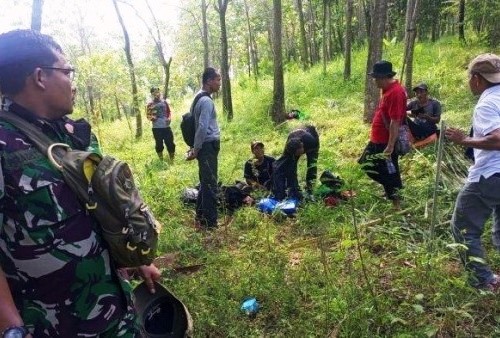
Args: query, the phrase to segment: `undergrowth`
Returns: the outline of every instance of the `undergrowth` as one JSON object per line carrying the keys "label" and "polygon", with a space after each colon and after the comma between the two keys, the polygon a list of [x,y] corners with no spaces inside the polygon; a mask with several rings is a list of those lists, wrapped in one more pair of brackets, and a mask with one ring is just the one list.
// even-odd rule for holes
{"label": "undergrowth", "polygon": [[[346,188],[356,191],[356,197],[334,208],[328,208],[320,201],[303,205],[295,218],[265,216],[252,207],[238,210],[232,219],[222,213],[221,220],[229,224],[210,233],[195,232],[193,228],[194,210],[180,201],[181,190],[197,184],[197,162],[187,162],[182,158],[186,148],[180,135],[179,124],[181,112],[186,111],[192,98],[172,103],[174,114],[173,128],[177,145],[177,157],[172,165],[157,161],[149,125],[141,140],[134,140],[133,119],[99,126],[103,149],[132,164],[143,195],[163,224],[159,254],[176,253],[174,267],[198,267],[189,273],[182,273],[170,267],[163,269],[163,282],[187,305],[193,318],[196,337],[483,337],[500,336],[500,298],[487,292],[479,292],[467,286],[448,228],[460,177],[435,185],[436,159],[434,146],[405,155],[401,163],[405,188],[403,192],[405,212],[396,214],[382,197],[382,188],[365,177],[356,162],[368,139],[369,126],[362,124],[366,50],[354,53],[352,79],[345,82],[342,77],[343,60],[338,59],[328,65],[326,76],[319,65],[307,71],[291,70],[285,74],[287,109],[297,108],[307,113],[307,122],[316,125],[321,137],[319,171],[330,169],[345,179]],[[222,134],[222,142],[219,160],[219,180],[228,185],[242,178],[244,161],[250,157],[250,142],[255,139],[264,141],[268,155],[280,156],[288,131],[304,122],[290,121],[278,126],[272,125],[268,112],[272,96],[272,79],[264,80],[243,79],[233,85],[234,120],[229,124],[222,116],[220,98],[217,103]],[[471,45],[464,47],[448,38],[436,43],[418,43],[415,50],[414,82],[426,81],[432,94],[444,104],[443,118],[447,124],[467,129],[475,100],[469,92],[464,68],[473,56],[487,50],[480,46]],[[246,317],[240,310],[241,300],[254,295],[262,307],[255,318]],[[396,69],[400,68],[402,46],[397,44],[385,48],[384,58],[392,61]],[[500,254],[494,252],[486,234],[485,241],[492,267],[500,271]],[[432,198],[437,188],[437,215],[432,215]],[[298,176],[303,180],[306,165],[302,159]]]}

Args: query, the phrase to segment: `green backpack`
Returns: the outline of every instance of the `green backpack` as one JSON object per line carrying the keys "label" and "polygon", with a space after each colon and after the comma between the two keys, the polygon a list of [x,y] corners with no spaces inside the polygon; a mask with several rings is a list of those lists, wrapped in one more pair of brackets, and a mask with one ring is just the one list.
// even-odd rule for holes
{"label": "green backpack", "polygon": [[65,181],[76,194],[89,214],[95,218],[100,227],[102,235],[108,245],[112,258],[118,267],[133,267],[151,264],[156,255],[158,236],[160,225],[142,199],[134,182],[133,176],[128,164],[109,156],[102,156],[98,153],[71,149],[69,145],[62,143],[55,143],[42,133],[40,129],[27,121],[11,113],[2,111],[0,115],[0,119],[9,122],[23,132],[63,175]]}

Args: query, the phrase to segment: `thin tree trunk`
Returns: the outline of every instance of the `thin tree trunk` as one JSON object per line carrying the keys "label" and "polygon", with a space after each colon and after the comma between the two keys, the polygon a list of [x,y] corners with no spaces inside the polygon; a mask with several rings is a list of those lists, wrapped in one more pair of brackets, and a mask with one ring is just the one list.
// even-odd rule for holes
{"label": "thin tree trunk", "polygon": [[459,39],[461,42],[465,42],[465,34],[464,30],[465,22],[465,0],[460,0],[459,3],[458,22],[458,27]]}
{"label": "thin tree trunk", "polygon": [[42,16],[44,0],[33,0],[32,11],[31,25],[31,29],[40,32],[41,30],[42,20]]}
{"label": "thin tree trunk", "polygon": [[326,34],[327,30],[327,20],[328,12],[327,1],[329,0],[324,0],[323,3],[323,11],[322,24],[323,44],[323,74],[326,74],[327,63],[328,57],[328,38]]}
{"label": "thin tree trunk", "polygon": [[365,78],[365,94],[364,117],[364,122],[372,122],[373,114],[379,99],[380,92],[375,83],[368,74],[368,73],[376,62],[381,60],[383,44],[383,39],[387,15],[387,0],[375,0],[375,4],[372,17],[367,64],[367,72]]}
{"label": "thin tree trunk", "polygon": [[309,67],[309,57],[307,40],[306,35],[305,23],[302,2],[302,0],[296,0],[296,5],[297,11],[299,18],[300,39],[301,47],[300,45],[301,58],[301,62],[304,70],[308,69]]}
{"label": "thin tree trunk", "polygon": [[219,14],[221,34],[221,61],[222,65],[221,69],[222,83],[223,105],[223,112],[229,122],[233,119],[233,112],[230,81],[229,72],[229,67],[228,46],[226,24],[225,18],[228,4],[229,0],[218,0],[218,5],[217,10]]}
{"label": "thin tree trunk", "polygon": [[353,36],[352,29],[353,3],[353,0],[346,0],[346,33],[345,42],[344,55],[345,59],[344,66],[344,80],[350,79],[351,75],[351,59],[352,37]]}
{"label": "thin tree trunk", "polygon": [[412,88],[413,59],[414,49],[416,34],[416,22],[418,18],[419,4],[419,0],[408,0],[407,6],[406,21],[405,44],[404,54],[403,59],[403,64],[400,81],[403,82],[404,77],[405,88]]}
{"label": "thin tree trunk", "polygon": [[273,12],[274,16],[273,25],[273,45],[274,77],[273,100],[271,111],[273,121],[277,124],[283,122],[285,119],[285,109],[284,98],[285,100],[283,68],[282,55],[282,43],[281,39],[282,35],[282,15],[281,0],[273,0]]}
{"label": "thin tree trunk", "polygon": [[206,0],[201,0],[202,20],[202,40],[204,48],[204,69],[205,69],[210,66],[209,53],[208,29],[207,18],[207,11],[208,5],[206,4]]}
{"label": "thin tree trunk", "polygon": [[149,10],[151,16],[153,20],[153,24],[156,31],[156,36],[153,32],[152,28],[150,28],[146,21],[143,20],[146,25],[151,36],[154,41],[158,56],[164,72],[163,85],[163,97],[166,98],[169,96],[169,88],[170,72],[170,68],[172,60],[172,57],[166,58],[163,47],[163,44],[159,27],[158,22],[156,18],[155,13],[150,5],[148,0],[146,0],[146,4]]}
{"label": "thin tree trunk", "polygon": [[248,34],[249,35],[248,42],[249,49],[250,59],[249,67],[251,67],[253,71],[254,76],[257,78],[259,74],[258,59],[257,50],[257,46],[253,32],[250,22],[249,7],[247,1],[248,0],[244,0],[245,12],[247,24]]}
{"label": "thin tree trunk", "polygon": [[362,0],[362,4],[363,8],[365,22],[366,28],[366,35],[368,38],[369,40],[370,36],[371,28],[372,24],[371,17],[371,5],[370,0],[366,0]]}
{"label": "thin tree trunk", "polygon": [[126,55],[127,62],[131,79],[132,93],[132,108],[133,114],[136,118],[136,133],[135,137],[139,139],[142,135],[142,114],[140,114],[137,85],[136,81],[135,70],[132,58],[131,52],[129,35],[125,25],[118,7],[117,0],[112,0],[124,35],[125,44],[124,48]]}
{"label": "thin tree trunk", "polygon": [[308,1],[309,8],[310,22],[309,28],[310,42],[311,46],[310,51],[311,64],[316,64],[319,60],[319,54],[317,41],[316,26],[316,18],[313,4],[311,0]]}

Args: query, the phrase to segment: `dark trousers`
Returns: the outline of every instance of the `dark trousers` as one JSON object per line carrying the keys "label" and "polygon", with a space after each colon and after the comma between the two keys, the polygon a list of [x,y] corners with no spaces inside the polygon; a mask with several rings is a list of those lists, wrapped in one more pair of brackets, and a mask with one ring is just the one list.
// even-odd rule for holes
{"label": "dark trousers", "polygon": [[175,154],[175,146],[173,134],[171,128],[167,127],[168,128],[152,128],[153,135],[155,142],[155,149],[157,153],[163,152],[164,147],[164,143],[169,154]]}
{"label": "dark trousers", "polygon": [[409,118],[407,118],[407,123],[411,133],[413,137],[417,140],[425,139],[426,138],[437,132],[437,127],[435,124],[429,123],[421,124],[417,124],[412,120]]}
{"label": "dark trousers", "polygon": [[302,194],[298,185],[297,172],[297,165],[298,159],[291,156],[282,156],[273,163],[272,186],[272,194],[275,199],[282,200],[288,197],[298,199],[302,199]]}
{"label": "dark trousers", "polygon": [[205,227],[217,227],[217,204],[218,178],[217,174],[218,170],[218,155],[220,148],[220,140],[208,142],[203,143],[202,147],[199,151],[197,156],[199,171],[200,186],[196,204],[196,218]]}
{"label": "dark trousers", "polygon": [[395,200],[398,199],[398,190],[402,188],[402,184],[398,161],[398,156],[395,151],[391,155],[391,159],[397,172],[390,174],[388,172],[386,159],[382,153],[388,144],[377,144],[369,142],[358,162],[363,165],[363,169],[370,178],[383,186],[386,197],[391,200]]}

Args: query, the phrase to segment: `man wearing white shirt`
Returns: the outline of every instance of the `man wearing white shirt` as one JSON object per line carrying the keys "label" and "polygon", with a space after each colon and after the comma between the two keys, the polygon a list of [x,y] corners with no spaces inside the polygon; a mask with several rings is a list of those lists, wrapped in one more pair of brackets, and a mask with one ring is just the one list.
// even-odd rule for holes
{"label": "man wearing white shirt", "polygon": [[461,130],[454,128],[448,128],[445,133],[446,137],[451,141],[462,146],[473,148],[474,154],[474,163],[469,169],[467,181],[457,197],[454,213],[452,219],[452,231],[456,242],[467,245],[467,250],[461,254],[461,259],[466,268],[471,274],[471,284],[478,288],[497,292],[500,288],[500,277],[492,271],[486,262],[484,250],[481,243],[481,235],[483,234],[486,221],[493,215],[492,236],[494,247],[500,251],[500,57],[493,54],[481,54],[471,61],[468,67],[470,91],[480,97],[474,109],[472,124],[473,128],[473,136],[468,136]]}

